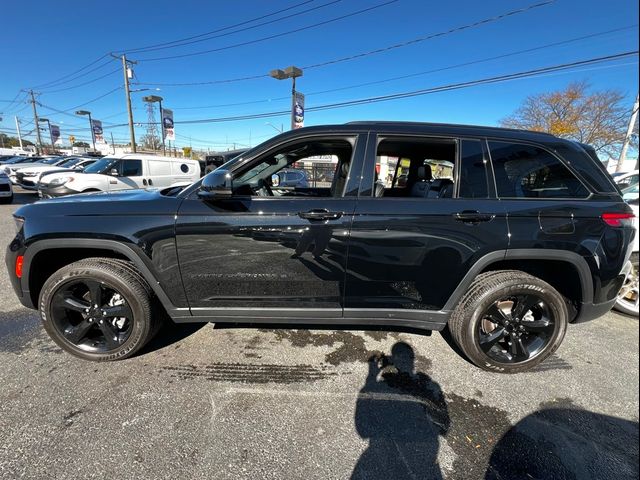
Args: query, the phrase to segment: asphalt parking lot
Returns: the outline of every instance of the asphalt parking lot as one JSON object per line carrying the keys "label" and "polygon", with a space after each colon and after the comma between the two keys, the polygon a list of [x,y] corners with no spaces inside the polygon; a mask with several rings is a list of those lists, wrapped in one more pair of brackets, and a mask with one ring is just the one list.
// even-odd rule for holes
{"label": "asphalt parking lot", "polygon": [[[143,353],[123,362],[98,364],[82,361],[62,352],[41,330],[37,313],[21,307],[10,288],[3,259],[0,280],[0,478],[128,478],[411,479],[434,478],[459,479],[627,479],[638,478],[638,320],[611,312],[596,321],[571,327],[561,349],[534,372],[508,376],[482,372],[457,355],[438,332],[430,336],[379,331],[285,330],[215,327],[211,325],[167,326]],[[0,242],[3,252],[14,231],[11,215],[17,204],[0,206]],[[17,191],[15,203],[27,203],[36,197]]]}

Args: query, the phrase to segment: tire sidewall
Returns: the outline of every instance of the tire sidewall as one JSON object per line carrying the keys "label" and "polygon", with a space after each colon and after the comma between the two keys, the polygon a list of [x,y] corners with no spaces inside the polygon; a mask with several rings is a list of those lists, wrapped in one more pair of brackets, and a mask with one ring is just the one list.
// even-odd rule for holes
{"label": "tire sidewall", "polygon": [[[42,323],[46,331],[59,346],[70,353],[85,359],[97,361],[108,361],[126,357],[133,353],[147,337],[150,326],[142,304],[137,298],[129,285],[123,280],[113,273],[99,267],[84,266],[74,268],[66,267],[53,274],[44,285],[39,300],[39,310]],[[53,321],[51,309],[51,301],[58,290],[69,283],[84,279],[99,281],[114,289],[123,296],[133,312],[132,329],[131,333],[125,342],[118,348],[110,352],[98,353],[87,352],[68,342]]]}
{"label": "tire sidewall", "polygon": [[[530,281],[514,280],[486,292],[475,304],[472,315],[466,325],[465,336],[467,341],[464,350],[472,362],[485,369],[505,373],[515,373],[527,370],[540,363],[556,351],[564,338],[568,322],[568,311],[563,297],[550,287],[545,286],[542,281]],[[540,296],[548,306],[554,319],[555,327],[553,334],[544,350],[528,360],[514,364],[502,363],[496,361],[483,352],[479,346],[478,324],[482,321],[483,315],[494,302],[507,297],[520,294],[534,294]]]}

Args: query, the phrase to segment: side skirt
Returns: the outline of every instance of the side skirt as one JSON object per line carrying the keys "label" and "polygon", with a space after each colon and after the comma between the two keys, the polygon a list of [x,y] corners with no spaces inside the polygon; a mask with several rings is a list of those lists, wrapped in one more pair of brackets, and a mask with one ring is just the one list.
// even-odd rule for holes
{"label": "side skirt", "polygon": [[297,309],[287,310],[261,309],[257,311],[238,309],[223,309],[217,310],[203,309],[193,311],[193,317],[187,310],[177,315],[172,315],[172,320],[177,323],[209,322],[218,323],[251,324],[262,324],[281,325],[285,328],[291,328],[297,326],[315,325],[322,326],[355,326],[370,327],[403,328],[429,331],[434,330],[439,331],[444,329],[451,315],[451,311],[423,311],[360,309],[345,309],[343,317],[322,316],[321,311],[310,309]]}

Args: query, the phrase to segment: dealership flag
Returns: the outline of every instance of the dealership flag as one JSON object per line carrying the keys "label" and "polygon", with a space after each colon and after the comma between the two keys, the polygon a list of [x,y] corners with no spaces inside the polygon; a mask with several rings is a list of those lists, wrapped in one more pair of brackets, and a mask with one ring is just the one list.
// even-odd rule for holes
{"label": "dealership flag", "polygon": [[59,126],[55,125],[50,125],[51,144],[54,145],[60,141],[60,137],[61,135]]}
{"label": "dealership flag", "polygon": [[175,134],[173,116],[173,111],[168,109],[163,108],[161,113],[164,136],[164,141],[175,141]]}
{"label": "dealership flag", "polygon": [[292,129],[296,129],[304,127],[304,106],[305,98],[304,94],[296,91],[293,96],[292,101]]}
{"label": "dealership flag", "polygon": [[98,120],[92,119],[91,123],[92,127],[93,137],[96,143],[106,143],[104,139],[102,124],[102,122]]}

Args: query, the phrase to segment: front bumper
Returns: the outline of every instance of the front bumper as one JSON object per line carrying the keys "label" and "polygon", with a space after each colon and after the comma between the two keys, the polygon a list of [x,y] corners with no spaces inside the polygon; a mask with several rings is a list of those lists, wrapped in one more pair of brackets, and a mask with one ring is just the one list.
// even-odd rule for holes
{"label": "front bumper", "polygon": [[24,255],[24,249],[20,235],[17,235],[6,248],[5,262],[9,278],[11,285],[19,300],[26,308],[35,308],[28,293],[23,291],[22,284],[22,280],[16,276],[16,260],[19,255]]}
{"label": "front bumper", "polygon": [[65,185],[51,187],[47,185],[40,185],[37,187],[39,198],[54,198],[69,195],[80,193],[78,191],[67,188]]}
{"label": "front bumper", "polygon": [[596,319],[604,315],[610,311],[616,303],[617,297],[612,300],[601,303],[592,303],[588,302],[580,304],[579,313],[575,319],[570,323],[582,323]]}
{"label": "front bumper", "polygon": [[13,192],[11,183],[7,182],[2,182],[4,183],[0,183],[0,197],[9,197],[13,195]]}

